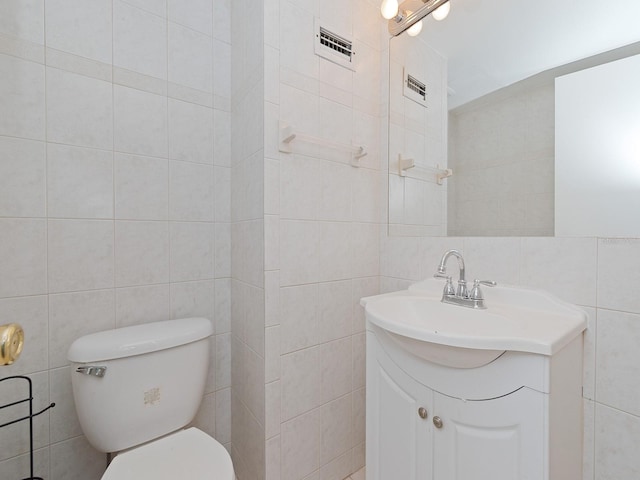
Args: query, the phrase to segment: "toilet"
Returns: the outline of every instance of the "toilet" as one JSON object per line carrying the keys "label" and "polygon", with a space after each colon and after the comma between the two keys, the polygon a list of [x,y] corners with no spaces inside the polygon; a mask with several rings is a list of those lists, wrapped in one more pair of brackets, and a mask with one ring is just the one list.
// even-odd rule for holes
{"label": "toilet", "polygon": [[235,480],[232,462],[227,450],[213,438],[195,427],[185,428],[195,417],[203,397],[208,370],[210,337],[213,332],[212,323],[206,318],[186,318],[122,328],[92,334],[76,339],[68,350],[68,358],[71,363],[72,387],[79,422],[88,441],[99,451],[117,454],[104,473],[101,480],[173,480],[184,477],[186,471],[190,478],[218,480]]}

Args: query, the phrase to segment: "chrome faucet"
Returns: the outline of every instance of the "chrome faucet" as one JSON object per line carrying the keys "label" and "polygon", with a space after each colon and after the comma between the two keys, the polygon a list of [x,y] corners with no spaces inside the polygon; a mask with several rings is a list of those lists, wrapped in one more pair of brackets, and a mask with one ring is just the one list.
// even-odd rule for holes
{"label": "chrome faucet", "polygon": [[459,272],[458,286],[454,294],[459,297],[467,297],[467,290],[465,276],[465,266],[462,254],[458,251],[453,249],[445,252],[442,257],[436,273],[434,276],[441,278],[447,278],[449,281],[451,277],[446,275],[446,264],[449,258],[453,255],[458,260]]}
{"label": "chrome faucet", "polygon": [[[482,309],[486,308],[481,290],[480,285],[494,286],[498,285],[493,281],[488,281],[474,280],[474,284],[470,294],[467,289],[465,275],[465,266],[463,256],[459,251],[452,249],[444,253],[438,267],[437,272],[433,277],[446,279],[446,283],[443,291],[442,302],[478,309]],[[451,276],[447,275],[446,270],[446,263],[452,255],[458,260],[459,272],[458,284],[455,290],[453,286]]]}

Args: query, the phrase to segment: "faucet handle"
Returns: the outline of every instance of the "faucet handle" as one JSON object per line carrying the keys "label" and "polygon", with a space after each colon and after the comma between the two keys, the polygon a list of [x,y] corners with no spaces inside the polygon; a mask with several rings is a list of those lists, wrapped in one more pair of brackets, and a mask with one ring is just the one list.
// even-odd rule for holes
{"label": "faucet handle", "polygon": [[473,287],[470,292],[469,297],[473,300],[483,300],[484,298],[481,290],[479,285],[485,285],[490,287],[494,287],[498,284],[494,281],[482,280],[475,279],[474,282]]}
{"label": "faucet handle", "polygon": [[441,273],[437,273],[432,276],[435,278],[443,278],[448,282],[444,284],[444,290],[442,291],[442,295],[455,295],[456,292],[451,281],[451,275],[445,275]]}
{"label": "faucet handle", "polygon": [[447,275],[446,279],[446,283],[443,291],[443,295],[455,295],[455,290],[452,283],[452,277]]}
{"label": "faucet handle", "polygon": [[448,275],[438,272],[434,274],[434,278],[442,278],[446,279],[446,283],[444,287],[443,294],[444,295],[455,295],[455,290],[452,283],[452,277]]}

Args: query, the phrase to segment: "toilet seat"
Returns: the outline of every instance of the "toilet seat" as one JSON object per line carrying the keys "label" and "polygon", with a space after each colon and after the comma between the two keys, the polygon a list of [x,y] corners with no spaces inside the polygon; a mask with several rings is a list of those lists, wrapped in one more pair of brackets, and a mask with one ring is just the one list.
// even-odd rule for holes
{"label": "toilet seat", "polygon": [[172,480],[179,478],[190,478],[208,480],[235,480],[232,462],[227,450],[213,438],[196,428],[189,428],[169,435],[160,439],[117,455],[111,463],[102,477],[102,480]]}

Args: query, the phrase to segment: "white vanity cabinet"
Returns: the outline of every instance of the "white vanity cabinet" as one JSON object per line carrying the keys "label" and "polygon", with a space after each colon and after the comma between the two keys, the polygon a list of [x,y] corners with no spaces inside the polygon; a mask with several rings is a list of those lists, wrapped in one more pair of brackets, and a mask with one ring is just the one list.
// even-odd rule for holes
{"label": "white vanity cabinet", "polygon": [[544,431],[542,419],[544,418],[544,395],[529,389],[523,388],[511,394],[494,399],[475,401],[466,401],[434,393],[433,412],[442,422],[442,426],[433,436],[433,457],[438,460],[433,462],[433,479],[488,479],[495,480],[542,479],[544,458]]}
{"label": "white vanity cabinet", "polygon": [[[412,480],[431,480],[431,468],[433,451],[431,447],[433,426],[431,422],[433,399],[433,391],[407,375],[383,354],[375,359],[367,359],[367,459],[367,480],[399,479]],[[425,409],[426,418],[420,418],[420,408]]]}
{"label": "white vanity cabinet", "polygon": [[484,365],[467,368],[455,368],[434,363],[407,351],[399,337],[367,321],[367,480],[580,480],[582,476],[582,336],[578,337],[553,356],[508,351]]}

